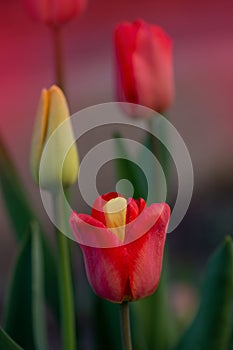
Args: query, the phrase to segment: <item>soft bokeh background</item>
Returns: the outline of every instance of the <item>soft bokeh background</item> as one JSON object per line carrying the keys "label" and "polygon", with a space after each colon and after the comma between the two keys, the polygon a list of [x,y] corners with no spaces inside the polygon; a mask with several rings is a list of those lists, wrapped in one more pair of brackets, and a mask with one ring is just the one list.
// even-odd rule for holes
{"label": "soft bokeh background", "polygon": [[[161,25],[173,39],[176,93],[176,100],[169,112],[170,118],[184,139],[192,157],[195,179],[194,195],[189,212],[181,225],[168,239],[173,259],[175,263],[174,276],[179,277],[180,267],[185,262],[189,274],[188,266],[202,270],[209,253],[226,234],[233,234],[233,200],[233,169],[232,162],[233,140],[233,23],[232,19],[233,3],[229,0],[203,1],[165,0],[161,1],[145,0],[120,0],[116,1],[90,0],[88,8],[83,17],[66,25],[63,32],[66,74],[66,89],[72,113],[82,108],[95,104],[114,100],[114,60],[112,38],[114,26],[120,21],[142,18],[149,22]],[[19,0],[0,0],[0,93],[1,133],[14,158],[28,191],[33,199],[40,216],[46,221],[46,216],[41,205],[39,194],[30,177],[28,162],[32,129],[39,96],[42,87],[48,87],[54,82],[52,37],[48,28],[31,20],[24,11]],[[10,269],[16,252],[16,247],[2,202],[1,206],[0,281],[0,300],[2,304]],[[83,143],[81,152],[86,151]]]}

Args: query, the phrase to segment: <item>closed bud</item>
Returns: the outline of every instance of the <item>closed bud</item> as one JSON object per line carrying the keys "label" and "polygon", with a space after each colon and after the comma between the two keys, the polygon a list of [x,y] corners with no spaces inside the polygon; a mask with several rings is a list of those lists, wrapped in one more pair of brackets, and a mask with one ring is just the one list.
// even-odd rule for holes
{"label": "closed bud", "polygon": [[[61,89],[56,86],[52,86],[49,90],[43,89],[41,95],[36,118],[32,141],[30,161],[31,172],[34,179],[39,186],[45,189],[52,191],[56,190],[61,184],[65,187],[68,187],[76,181],[78,174],[78,169],[79,165],[77,148],[76,147],[72,127],[69,118],[69,111],[66,99]],[[40,162],[43,157],[43,163]]]}
{"label": "closed bud", "polygon": [[35,19],[49,25],[56,26],[60,25],[71,20],[76,17],[80,16],[86,8],[87,0],[23,0],[24,6],[27,12]]}

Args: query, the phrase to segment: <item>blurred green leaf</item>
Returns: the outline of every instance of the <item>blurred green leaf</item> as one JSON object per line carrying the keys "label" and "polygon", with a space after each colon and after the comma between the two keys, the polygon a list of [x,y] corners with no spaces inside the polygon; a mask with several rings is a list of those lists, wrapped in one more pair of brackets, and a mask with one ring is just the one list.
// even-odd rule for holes
{"label": "blurred green leaf", "polygon": [[23,185],[20,179],[17,175],[17,171],[11,159],[5,146],[0,137],[0,178],[1,188],[7,211],[14,229],[15,234],[18,241],[21,241],[27,231],[29,223],[33,220],[34,216],[25,194],[26,193]]}
{"label": "blurred green leaf", "polygon": [[[22,242],[28,229],[30,222],[36,219],[36,217],[32,210],[32,206],[27,197],[24,187],[20,178],[7,149],[3,143],[2,139],[0,137],[0,181],[2,193],[5,204],[17,241]],[[44,234],[40,234],[40,238],[42,243],[44,259],[44,267],[45,289],[46,297],[54,314],[58,319],[59,315],[58,281],[55,259],[51,248]]]}
{"label": "blurred green leaf", "polygon": [[55,257],[50,246],[45,238],[45,235],[41,234],[40,233],[40,238],[42,246],[44,263],[43,264],[44,270],[43,272],[44,278],[45,294],[47,302],[55,317],[58,322],[60,318],[59,298],[58,287],[58,275]]}
{"label": "blurred green leaf", "polygon": [[23,350],[20,346],[13,341],[1,327],[0,328],[0,349],[5,350]]}
{"label": "blurred green leaf", "polygon": [[31,350],[43,350],[47,349],[45,326],[44,302],[43,267],[43,255],[38,225],[34,223],[30,226],[30,230],[23,243],[16,262],[10,288],[6,311],[5,328],[6,332],[18,343],[26,349]]}
{"label": "blurred green leaf", "polygon": [[175,333],[174,323],[169,306],[169,300],[167,284],[167,259],[164,259],[164,265],[159,286],[155,293],[149,297],[138,301],[132,304],[133,315],[132,319],[133,331],[133,338],[135,345],[135,349],[147,349],[149,350],[154,349],[165,350],[170,349],[172,342],[173,344]]}
{"label": "blurred green leaf", "polygon": [[225,241],[217,250],[210,259],[208,263],[201,294],[200,306],[196,316],[176,347],[174,348],[177,350],[204,350],[208,349],[215,350],[224,350],[228,349],[231,332],[232,301],[233,289],[233,247],[231,238],[227,237]]}

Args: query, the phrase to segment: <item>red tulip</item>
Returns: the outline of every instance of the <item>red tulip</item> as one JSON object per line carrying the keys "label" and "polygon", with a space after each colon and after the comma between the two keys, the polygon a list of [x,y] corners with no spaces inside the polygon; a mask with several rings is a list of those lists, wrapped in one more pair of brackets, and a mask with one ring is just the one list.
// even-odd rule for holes
{"label": "red tulip", "polygon": [[64,23],[81,14],[85,8],[87,0],[23,0],[25,5],[26,10],[30,13],[32,17],[43,22],[47,24],[54,25],[59,25]]}
{"label": "red tulip", "polygon": [[143,105],[159,112],[163,112],[169,107],[173,100],[174,95],[173,76],[172,51],[172,41],[160,26],[150,25],[141,20],[132,23],[124,22],[118,25],[115,30],[115,45],[117,72],[117,94],[120,101]]}
{"label": "red tulip", "polygon": [[149,208],[143,199],[135,200],[131,198],[127,200],[116,192],[103,195],[97,198],[92,209],[91,216],[83,214],[72,213],[70,220],[71,227],[75,236],[81,247],[84,257],[86,272],[90,284],[97,295],[110,301],[119,303],[123,301],[134,301],[152,294],[158,286],[161,272],[163,253],[167,227],[170,215],[170,208],[166,203],[158,204],[152,204]]}

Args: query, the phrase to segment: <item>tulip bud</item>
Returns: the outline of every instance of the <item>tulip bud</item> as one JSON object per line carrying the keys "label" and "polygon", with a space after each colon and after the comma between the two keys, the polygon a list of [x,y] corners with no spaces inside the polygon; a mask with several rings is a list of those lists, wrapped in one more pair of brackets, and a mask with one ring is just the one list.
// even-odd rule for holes
{"label": "tulip bud", "polygon": [[174,96],[173,75],[172,48],[172,41],[160,26],[150,25],[141,20],[132,23],[124,22],[118,25],[115,30],[115,45],[116,59],[117,81],[117,97],[119,101],[132,103],[142,105],[150,108],[158,112],[163,112],[171,105]]}
{"label": "tulip bud", "polygon": [[58,26],[68,21],[81,14],[84,10],[86,6],[87,0],[23,0],[26,9],[32,17],[46,24]]}
{"label": "tulip bud", "polygon": [[[50,190],[56,189],[61,183],[65,188],[71,185],[76,181],[78,174],[78,155],[72,129],[70,122],[66,122],[62,129],[57,129],[62,123],[69,119],[69,109],[64,95],[60,88],[56,86],[52,86],[49,90],[43,89],[41,95],[36,118],[32,141],[30,160],[31,172],[34,179],[40,187]],[[43,168],[39,175],[41,156],[51,135],[54,141],[46,148],[46,152],[43,163]],[[67,145],[72,144],[71,148],[67,150]],[[56,129],[55,135],[52,135]]]}

